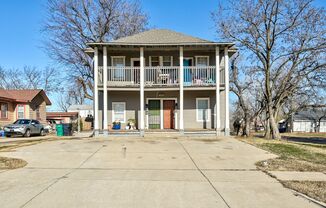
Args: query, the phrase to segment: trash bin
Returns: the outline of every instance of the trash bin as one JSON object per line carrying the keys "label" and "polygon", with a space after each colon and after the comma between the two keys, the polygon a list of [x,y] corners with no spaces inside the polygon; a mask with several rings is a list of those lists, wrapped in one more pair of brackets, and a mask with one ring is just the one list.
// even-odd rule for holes
{"label": "trash bin", "polygon": [[56,128],[57,136],[64,136],[64,131],[63,124],[56,124]]}
{"label": "trash bin", "polygon": [[66,136],[72,136],[72,124],[63,124],[63,135]]}
{"label": "trash bin", "polygon": [[0,137],[4,137],[5,136],[5,132],[2,130],[0,130]]}

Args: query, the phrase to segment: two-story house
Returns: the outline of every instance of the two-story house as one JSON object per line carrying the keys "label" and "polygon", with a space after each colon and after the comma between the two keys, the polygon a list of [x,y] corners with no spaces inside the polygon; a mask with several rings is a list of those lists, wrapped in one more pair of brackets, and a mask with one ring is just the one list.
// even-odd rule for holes
{"label": "two-story house", "polygon": [[205,40],[168,30],[160,30],[156,29],[108,42],[89,42],[86,51],[94,60],[94,125],[95,135],[102,133],[107,134],[110,126],[115,121],[120,121],[123,129],[130,119],[136,120],[137,128],[142,136],[144,131],[154,129],[160,130],[167,129],[175,129],[181,132],[193,131],[205,129],[216,131],[217,135],[225,134],[229,136],[229,75],[228,71],[229,65],[229,57],[235,53],[234,43],[224,42],[214,42]]}

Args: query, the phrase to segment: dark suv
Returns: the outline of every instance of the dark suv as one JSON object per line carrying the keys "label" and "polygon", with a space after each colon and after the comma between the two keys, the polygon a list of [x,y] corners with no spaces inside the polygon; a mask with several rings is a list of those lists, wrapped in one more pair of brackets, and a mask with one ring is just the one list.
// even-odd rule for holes
{"label": "dark suv", "polygon": [[9,137],[13,135],[21,135],[26,137],[30,137],[32,135],[39,135],[43,136],[45,134],[43,125],[42,124],[41,125],[39,121],[30,119],[19,119],[12,124],[11,124],[4,127],[4,131],[6,136]]}

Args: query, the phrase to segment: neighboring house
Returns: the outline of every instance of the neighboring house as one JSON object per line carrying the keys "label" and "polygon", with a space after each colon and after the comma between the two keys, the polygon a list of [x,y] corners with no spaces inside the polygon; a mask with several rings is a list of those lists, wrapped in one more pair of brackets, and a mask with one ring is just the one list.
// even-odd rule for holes
{"label": "neighboring house", "polygon": [[47,112],[47,114],[46,119],[49,120],[57,122],[55,123],[57,124],[66,123],[70,123],[77,122],[78,114],[78,112]]}
{"label": "neighboring house", "polygon": [[42,90],[8,90],[0,89],[0,126],[6,125],[12,123],[18,119],[24,119],[22,118],[31,119],[35,119],[39,121],[44,124],[46,123],[46,106],[51,104],[51,103],[45,92]]}
{"label": "neighboring house", "polygon": [[87,105],[83,104],[85,105],[72,105],[68,108],[68,112],[78,112],[79,115],[81,119],[82,125],[82,130],[87,131],[92,129],[92,122],[86,120],[88,119],[85,118],[89,117],[93,117],[93,106],[91,105]]}
{"label": "neighboring house", "polygon": [[94,61],[94,125],[95,135],[108,132],[109,127],[115,121],[120,121],[123,129],[127,125],[129,119],[134,119],[142,136],[145,129],[177,129],[181,132],[206,129],[211,130],[216,130],[217,134],[224,132],[229,136],[229,57],[235,53],[234,43],[209,41],[168,30],[150,30],[135,35],[108,42],[96,42],[88,43],[86,51]]}
{"label": "neighboring house", "polygon": [[66,110],[69,112],[78,112],[80,117],[83,118],[85,118],[90,115],[94,116],[93,115],[93,107],[92,105],[88,105],[82,104],[84,105],[72,105]]}
{"label": "neighboring house", "polygon": [[287,124],[287,131],[290,132],[326,132],[326,107],[313,107],[297,112],[286,122]]}

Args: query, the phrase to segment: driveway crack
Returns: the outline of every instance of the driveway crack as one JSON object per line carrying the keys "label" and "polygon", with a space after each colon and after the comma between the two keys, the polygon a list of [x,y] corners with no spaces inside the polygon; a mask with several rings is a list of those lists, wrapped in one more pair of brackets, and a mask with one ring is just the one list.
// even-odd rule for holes
{"label": "driveway crack", "polygon": [[227,206],[227,207],[231,208],[230,206],[221,194],[209,179],[198,166],[190,154],[185,147],[181,142],[177,140],[178,144],[181,146],[188,156],[192,162],[195,166],[196,168],[206,180],[211,186],[214,190],[224,202]]}

